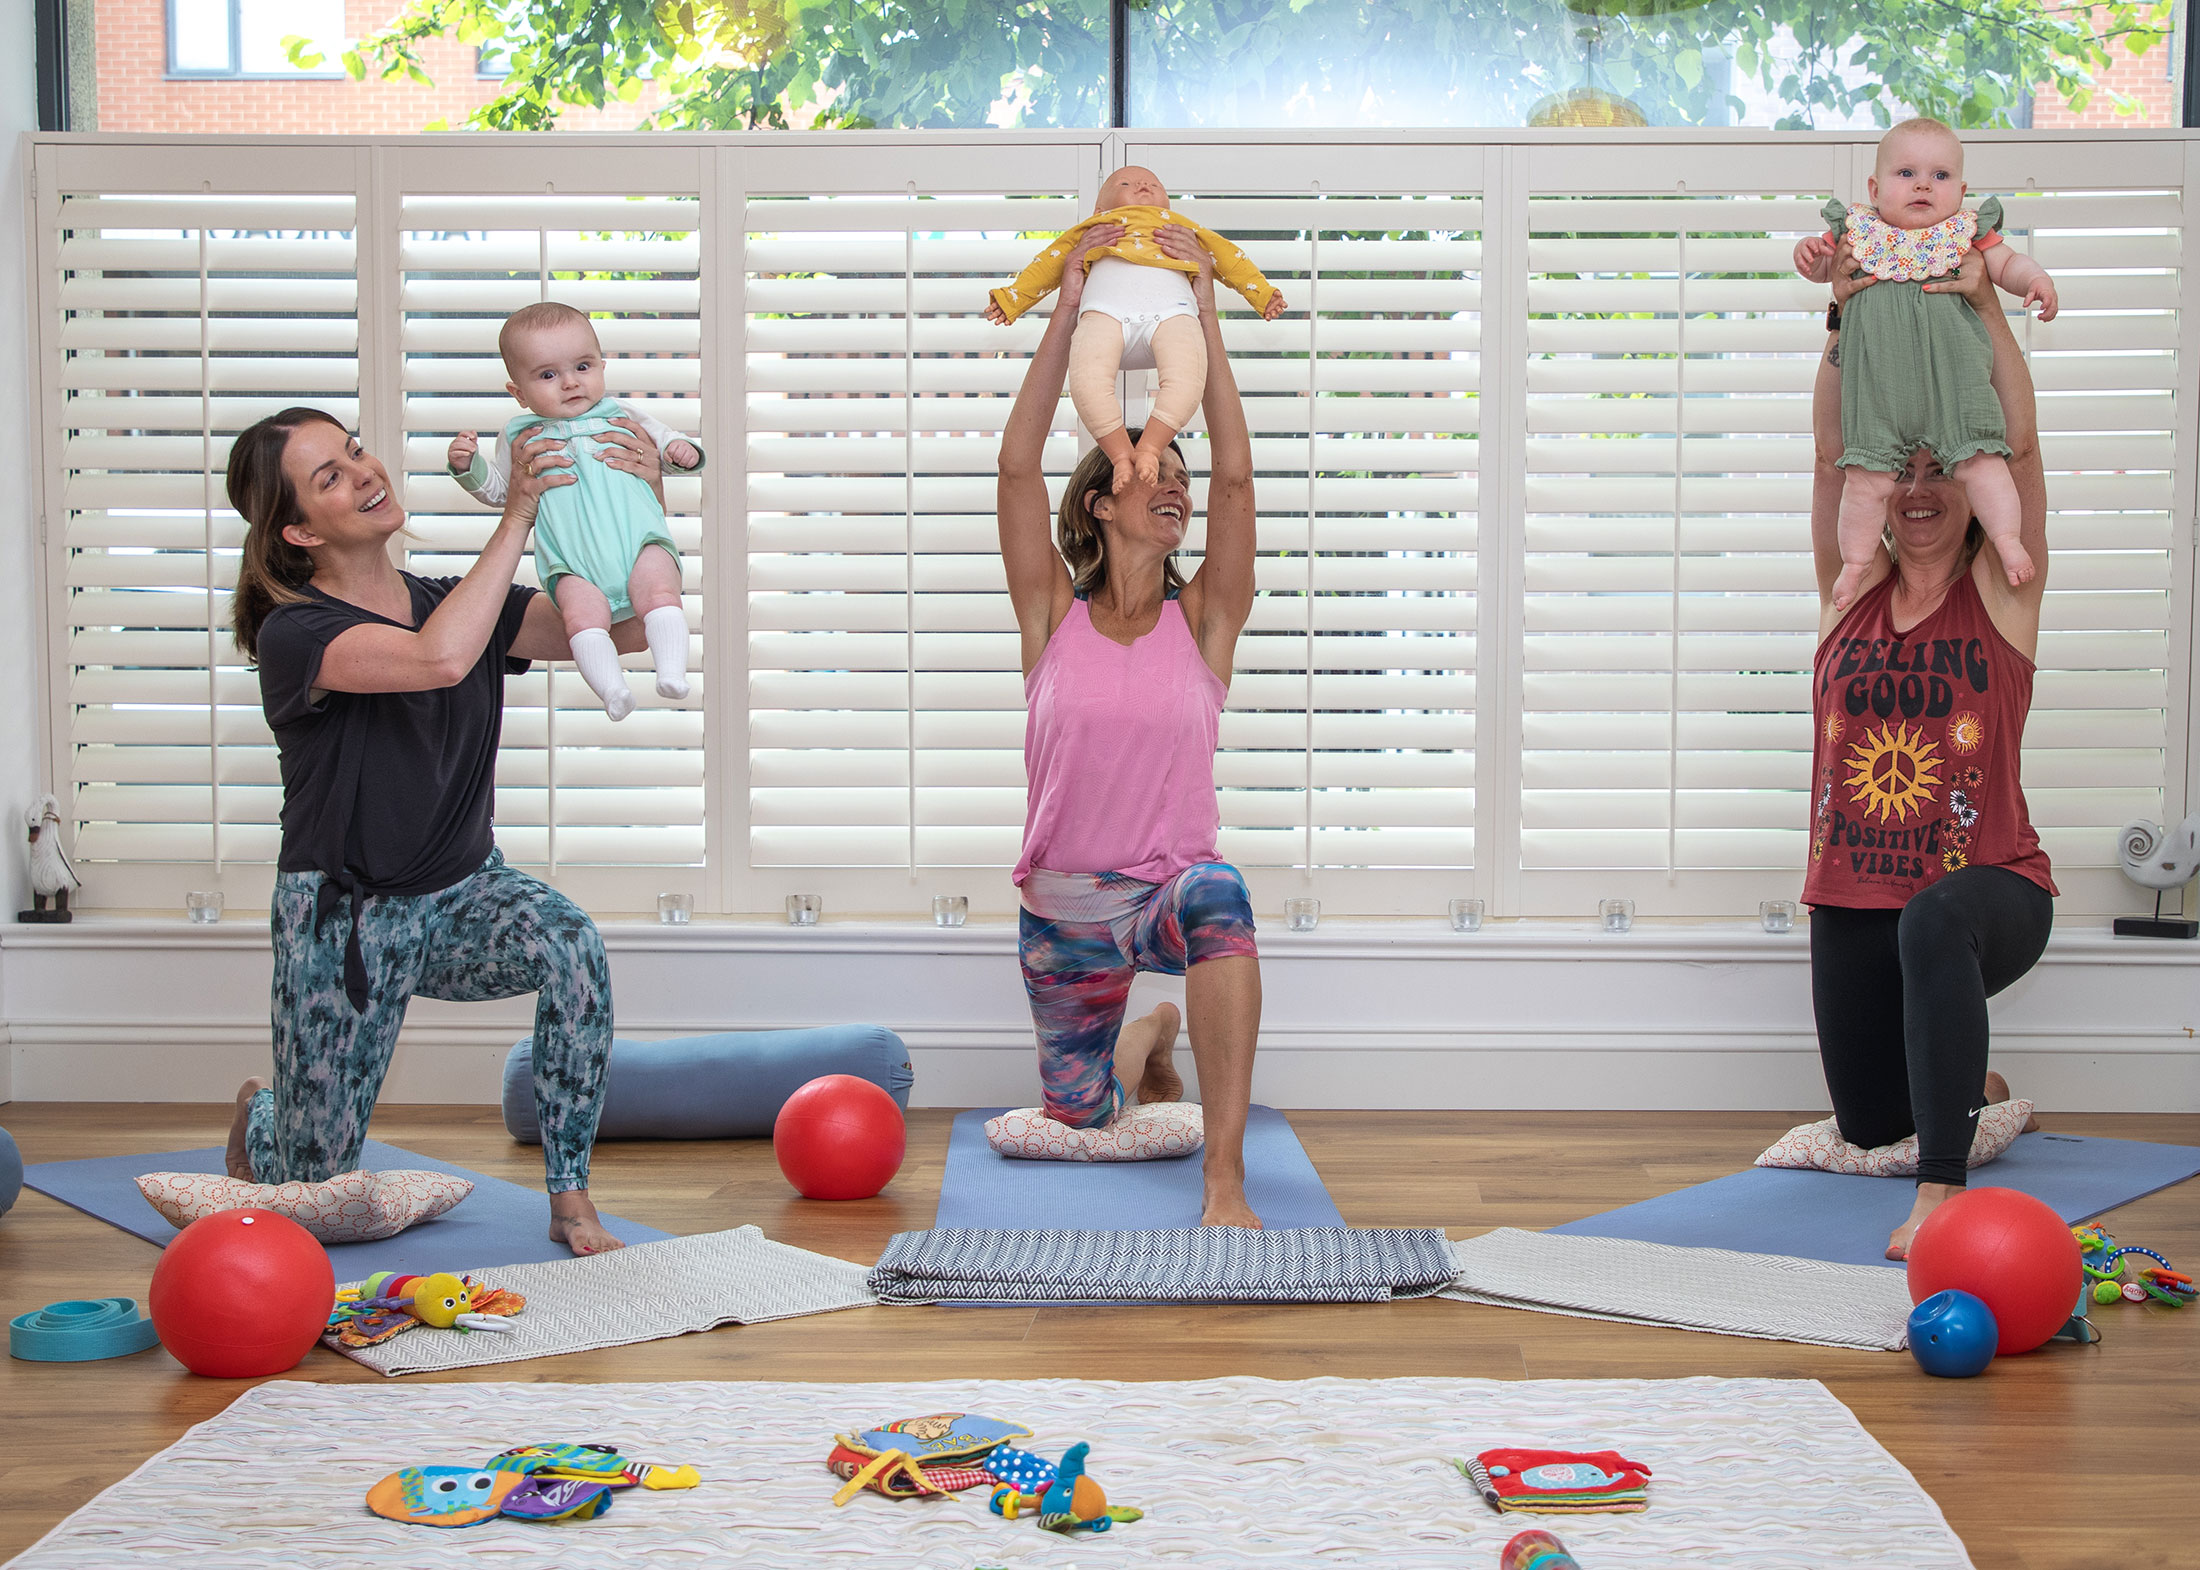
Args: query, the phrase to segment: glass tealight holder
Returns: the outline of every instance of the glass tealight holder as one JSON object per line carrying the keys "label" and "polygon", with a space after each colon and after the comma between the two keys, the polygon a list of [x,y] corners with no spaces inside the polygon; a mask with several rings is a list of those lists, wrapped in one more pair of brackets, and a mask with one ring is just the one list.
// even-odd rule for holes
{"label": "glass tealight holder", "polygon": [[788,924],[798,926],[813,926],[818,924],[822,910],[822,896],[811,894],[793,894],[786,897],[785,905]]}
{"label": "glass tealight holder", "polygon": [[1454,898],[1449,900],[1447,908],[1451,929],[1457,932],[1478,932],[1482,927],[1485,911],[1485,902],[1479,898]]}
{"label": "glass tealight holder", "polygon": [[1320,905],[1318,899],[1310,897],[1287,898],[1284,904],[1286,930],[1293,932],[1309,932],[1315,929],[1319,921]]}
{"label": "glass tealight holder", "polygon": [[187,892],[185,905],[187,918],[192,924],[212,924],[221,921],[224,908],[224,894],[220,891],[191,890]]}
{"label": "glass tealight holder", "polygon": [[940,894],[932,898],[932,915],[936,926],[944,928],[961,928],[966,924],[968,913],[968,896]]}
{"label": "glass tealight holder", "polygon": [[1797,915],[1797,903],[1790,900],[1768,900],[1760,903],[1760,922],[1764,931],[1771,934],[1787,933],[1792,929]]}
{"label": "glass tealight holder", "polygon": [[692,896],[686,893],[666,892],[657,896],[657,912],[660,923],[671,925],[683,925],[690,923],[692,912]]}
{"label": "glass tealight holder", "polygon": [[1634,915],[1634,902],[1627,898],[1603,899],[1599,905],[1599,912],[1604,930],[1614,933],[1624,933],[1630,929]]}

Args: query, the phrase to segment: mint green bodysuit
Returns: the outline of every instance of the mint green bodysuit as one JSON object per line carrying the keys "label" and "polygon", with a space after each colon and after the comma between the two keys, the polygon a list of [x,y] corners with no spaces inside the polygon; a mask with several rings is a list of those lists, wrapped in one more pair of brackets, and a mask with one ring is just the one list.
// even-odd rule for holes
{"label": "mint green bodysuit", "polygon": [[622,414],[637,420],[662,451],[681,434],[607,397],[581,415],[559,421],[528,412],[511,419],[500,435],[493,460],[477,450],[467,471],[456,476],[463,487],[490,505],[501,505],[507,493],[511,451],[518,441],[544,435],[564,442],[576,483],[547,488],[539,498],[532,539],[537,571],[543,590],[554,593],[557,581],[568,575],[579,576],[606,594],[614,623],[633,616],[628,580],[640,550],[653,543],[678,556],[654,489],[638,475],[610,467],[601,460],[607,444],[596,439]]}

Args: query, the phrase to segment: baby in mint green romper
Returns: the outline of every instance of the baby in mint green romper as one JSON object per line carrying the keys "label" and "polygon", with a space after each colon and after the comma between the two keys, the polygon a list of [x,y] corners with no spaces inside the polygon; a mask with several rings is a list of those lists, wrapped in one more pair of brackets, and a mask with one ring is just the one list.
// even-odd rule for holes
{"label": "baby in mint green romper", "polygon": [[513,314],[498,339],[511,380],[506,387],[529,411],[509,421],[489,458],[483,457],[473,432],[463,432],[451,443],[446,463],[463,488],[490,505],[501,506],[507,496],[512,449],[520,441],[544,435],[561,441],[575,481],[546,489],[539,496],[533,542],[538,576],[564,618],[576,665],[614,722],[631,713],[633,701],[608,630],[616,622],[640,616],[656,670],[656,688],[663,698],[686,699],[687,629],[677,551],[655,491],[639,476],[603,463],[603,436],[621,416],[635,420],[658,446],[667,472],[700,469],[704,457],[695,442],[605,396],[601,351],[587,316],[570,306],[547,301]]}
{"label": "baby in mint green romper", "polygon": [[2002,242],[2000,203],[1988,198],[1975,213],[1963,209],[1963,147],[1952,131],[1936,120],[1915,119],[1898,124],[1882,139],[1868,188],[1872,205],[1827,203],[1828,232],[1797,244],[1794,264],[1804,277],[1828,283],[1835,244],[1847,238],[1860,275],[1875,279],[1843,306],[1840,343],[1845,480],[1837,529],[1842,567],[1832,590],[1834,608],[1845,612],[1877,556],[1898,479],[1921,449],[1964,484],[1974,511],[2013,588],[2033,579],[2036,569],[2021,539],[2021,505],[2006,459],[2009,452],[2000,402],[1991,385],[1993,350],[1984,324],[1961,295],[1927,291],[1925,283],[1953,276],[1969,250],[1978,250],[1995,285],[2040,306],[2042,322],[2057,314],[2056,288],[2043,267]]}

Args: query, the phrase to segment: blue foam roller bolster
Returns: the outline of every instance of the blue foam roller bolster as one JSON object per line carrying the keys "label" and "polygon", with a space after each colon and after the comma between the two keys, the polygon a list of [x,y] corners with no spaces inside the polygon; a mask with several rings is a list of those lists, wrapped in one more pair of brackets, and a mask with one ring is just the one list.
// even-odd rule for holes
{"label": "blue foam roller bolster", "polygon": [[11,1207],[20,1193],[24,1172],[20,1151],[12,1136],[4,1129],[0,1129],[0,1215],[4,1215]]}
{"label": "blue foam roller bolster", "polygon": [[70,1362],[99,1360],[146,1351],[158,1341],[151,1319],[139,1318],[136,1301],[126,1298],[98,1300],[66,1300],[10,1320],[10,1355],[27,1361]]}
{"label": "blue foam roller bolster", "polygon": [[[906,1045],[894,1032],[873,1025],[847,1025],[794,1030],[724,1033],[656,1041],[614,1040],[611,1050],[599,1139],[712,1139],[769,1136],[782,1105],[803,1085],[823,1075],[848,1074],[882,1087],[905,1112],[914,1075]],[[521,1143],[540,1143],[532,1073],[531,1040],[515,1044],[505,1064],[502,1101],[505,1127]]]}

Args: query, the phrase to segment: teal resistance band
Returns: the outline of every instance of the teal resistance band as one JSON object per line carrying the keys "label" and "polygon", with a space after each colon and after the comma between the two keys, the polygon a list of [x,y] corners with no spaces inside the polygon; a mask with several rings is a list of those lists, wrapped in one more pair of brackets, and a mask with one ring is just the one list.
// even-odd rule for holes
{"label": "teal resistance band", "polygon": [[60,1362],[99,1360],[145,1351],[157,1343],[153,1322],[139,1317],[135,1299],[118,1299],[60,1301],[10,1320],[10,1355],[21,1360]]}

